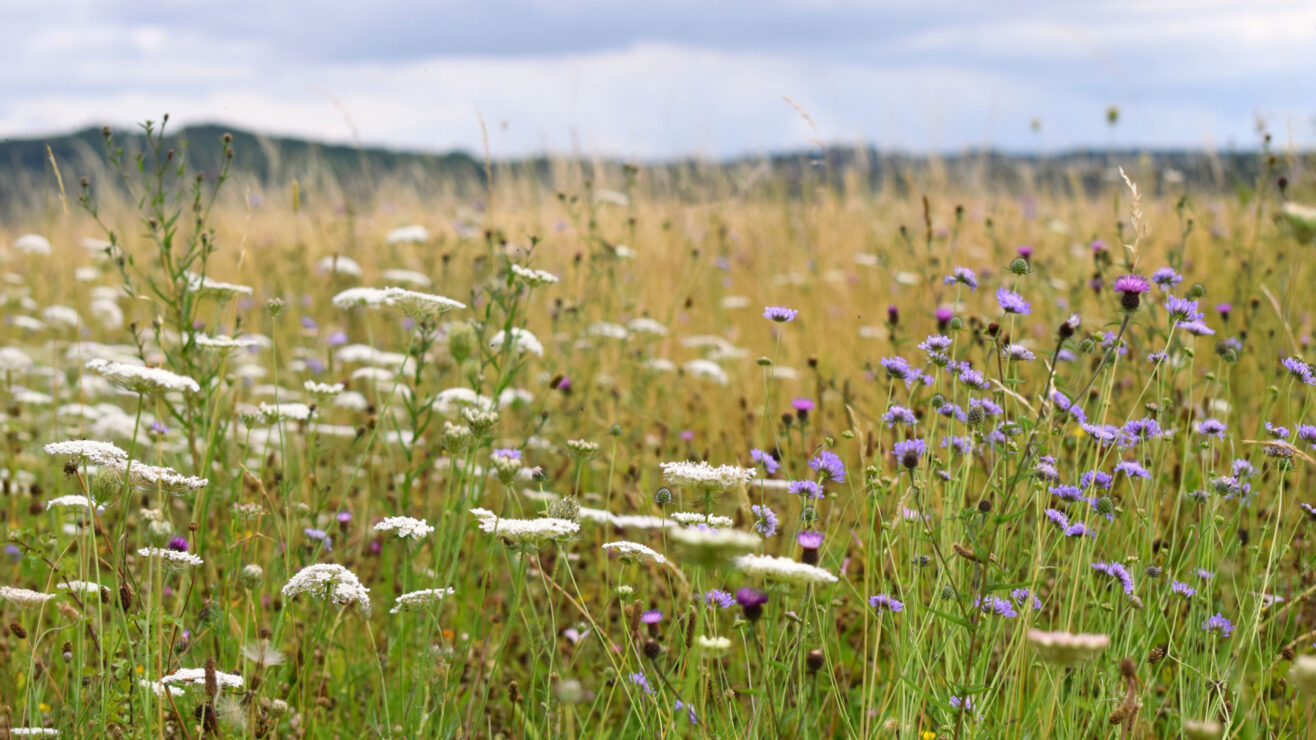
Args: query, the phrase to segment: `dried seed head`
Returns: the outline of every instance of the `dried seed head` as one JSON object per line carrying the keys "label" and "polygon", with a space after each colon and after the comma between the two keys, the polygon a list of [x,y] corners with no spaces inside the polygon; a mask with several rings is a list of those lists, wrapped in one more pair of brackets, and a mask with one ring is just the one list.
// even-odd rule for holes
{"label": "dried seed head", "polygon": [[823,653],[820,649],[815,648],[809,651],[806,655],[805,661],[807,670],[811,674],[817,673],[825,664],[825,657]]}

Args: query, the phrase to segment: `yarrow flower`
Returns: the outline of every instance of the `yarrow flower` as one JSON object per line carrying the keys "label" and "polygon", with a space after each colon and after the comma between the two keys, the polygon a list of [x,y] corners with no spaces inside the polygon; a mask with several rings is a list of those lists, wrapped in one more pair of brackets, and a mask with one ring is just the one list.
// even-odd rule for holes
{"label": "yarrow flower", "polygon": [[772,306],[764,308],[763,317],[777,323],[783,323],[792,321],[798,314],[797,310],[782,306]]}

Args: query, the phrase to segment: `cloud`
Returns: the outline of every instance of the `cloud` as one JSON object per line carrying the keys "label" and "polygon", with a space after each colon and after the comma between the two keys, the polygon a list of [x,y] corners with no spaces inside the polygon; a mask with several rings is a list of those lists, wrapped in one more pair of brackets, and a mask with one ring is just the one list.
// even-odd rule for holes
{"label": "cloud", "polygon": [[[1258,112],[1307,143],[1313,140],[1312,103],[1304,94],[1316,61],[1316,5],[1275,0],[1254,3],[1134,3],[1120,0],[1061,7],[1019,0],[987,8],[953,3],[871,5],[843,2],[612,3],[588,1],[507,3],[449,2],[417,8],[400,0],[304,7],[242,0],[230,5],[119,1],[86,5],[57,24],[27,4],[0,8],[0,24],[15,29],[0,59],[14,73],[0,79],[0,136],[55,131],[86,124],[127,124],[168,111],[180,123],[210,121],[337,141],[350,141],[435,150],[480,147],[479,115],[489,124],[495,156],[574,151],[652,158],[691,153],[715,156],[803,147],[813,138],[919,150],[990,146],[1026,149],[1108,144],[1198,146],[1209,140],[1249,143]],[[1129,112],[1114,133],[1104,125],[1104,109],[1113,102]],[[782,98],[797,100],[818,124],[815,131]],[[1034,116],[1044,121],[1041,136],[1028,130]]]}

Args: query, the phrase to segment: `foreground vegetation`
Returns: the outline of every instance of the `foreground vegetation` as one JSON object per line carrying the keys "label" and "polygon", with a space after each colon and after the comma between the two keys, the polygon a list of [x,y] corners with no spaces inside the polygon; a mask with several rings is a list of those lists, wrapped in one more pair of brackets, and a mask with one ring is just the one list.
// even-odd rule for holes
{"label": "foreground vegetation", "polygon": [[1017,200],[922,178],[876,192],[842,172],[810,172],[743,193],[693,171],[683,197],[661,195],[647,170],[557,168],[558,193],[492,167],[480,199],[400,191],[366,209],[288,184],[229,181],[227,165],[198,176],[161,144],[137,159],[107,138],[110,183],[66,178],[31,224],[8,224],[2,346],[6,539],[0,582],[0,724],[13,736],[494,737],[660,736],[779,737],[1292,737],[1306,733],[1316,681],[1316,613],[1305,538],[1316,517],[1312,417],[1310,214],[1289,202],[1305,186],[1303,160],[1266,157],[1257,187],[1233,193],[1137,190],[1163,174],[1132,167],[1096,200],[1041,191]]}

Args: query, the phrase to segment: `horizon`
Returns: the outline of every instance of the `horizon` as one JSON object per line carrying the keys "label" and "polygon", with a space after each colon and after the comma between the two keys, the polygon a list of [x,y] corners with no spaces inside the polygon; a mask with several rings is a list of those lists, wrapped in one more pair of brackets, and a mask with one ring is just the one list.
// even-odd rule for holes
{"label": "horizon", "polygon": [[[1275,149],[1310,148],[1316,141],[1316,105],[1300,96],[1316,67],[1316,5],[1292,0],[1139,3],[1117,0],[1056,8],[1038,0],[1013,0],[987,8],[946,0],[928,3],[777,0],[712,6],[681,0],[612,6],[592,0],[483,3],[459,0],[421,7],[395,0],[367,9],[336,1],[319,4],[314,12],[242,0],[234,6],[183,6],[162,0],[138,3],[70,1],[39,6],[0,1],[0,18],[15,40],[0,56],[15,73],[0,81],[0,138],[33,138],[104,123],[121,128],[169,110],[179,124],[209,122],[296,138],[407,151],[482,151],[485,124],[491,152],[498,160],[571,154],[651,161],[691,158],[727,159],[806,149],[815,141],[925,154],[974,150],[1049,153],[1077,150],[1234,150],[1257,145],[1260,125],[1274,135]],[[1105,121],[1110,106],[1120,110],[1118,124]]]}

